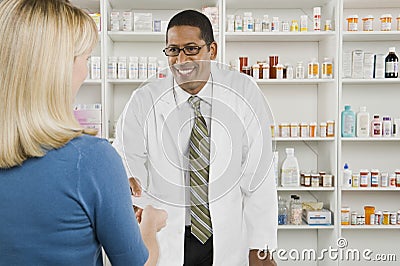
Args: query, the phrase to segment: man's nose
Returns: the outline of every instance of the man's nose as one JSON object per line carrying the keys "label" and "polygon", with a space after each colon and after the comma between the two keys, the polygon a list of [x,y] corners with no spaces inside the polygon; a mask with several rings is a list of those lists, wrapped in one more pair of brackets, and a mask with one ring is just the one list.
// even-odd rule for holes
{"label": "man's nose", "polygon": [[177,55],[176,62],[179,63],[183,63],[187,61],[188,61],[188,57],[184,52],[183,50],[180,50],[179,54]]}

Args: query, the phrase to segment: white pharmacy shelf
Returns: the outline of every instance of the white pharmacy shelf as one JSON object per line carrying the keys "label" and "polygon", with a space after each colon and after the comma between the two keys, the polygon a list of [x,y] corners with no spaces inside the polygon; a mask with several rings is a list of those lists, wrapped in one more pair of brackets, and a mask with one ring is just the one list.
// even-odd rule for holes
{"label": "white pharmacy shelf", "polygon": [[115,42],[134,42],[132,41],[139,42],[165,42],[165,33],[161,32],[134,32],[114,31],[108,31],[108,36]]}
{"label": "white pharmacy shelf", "polygon": [[305,224],[299,225],[292,225],[288,224],[290,225],[278,225],[278,229],[283,230],[281,229],[288,230],[308,230],[325,229],[334,229],[334,225],[309,225]]}
{"label": "white pharmacy shelf", "polygon": [[143,84],[149,81],[147,80],[131,79],[108,79],[108,82],[112,84],[125,84],[130,85],[130,84],[134,85],[138,85]]}
{"label": "white pharmacy shelf", "polygon": [[[111,40],[115,42],[160,42],[165,43],[166,39],[166,35],[165,32],[144,32],[124,31],[108,31],[108,35]],[[218,39],[218,33],[217,33],[213,35],[216,40]]]}
{"label": "white pharmacy shelf", "polygon": [[270,84],[277,85],[282,84],[282,85],[286,84],[295,85],[316,85],[324,83],[332,83],[336,81],[333,79],[255,79],[255,80],[259,85]]}
{"label": "white pharmacy shelf", "polygon": [[384,84],[400,84],[400,78],[393,78],[375,79],[359,79],[343,78],[342,82],[343,84],[356,85],[365,85]]}
{"label": "white pharmacy shelf", "polygon": [[111,7],[115,9],[125,9],[132,10],[130,9],[137,10],[141,9],[152,10],[181,10],[189,8],[193,9],[200,9],[204,6],[216,6],[217,2],[216,0],[204,0],[200,1],[196,0],[184,0],[186,1],[178,0],[171,0],[167,1],[163,0],[139,1],[125,0],[110,0]]}
{"label": "white pharmacy shelf", "polygon": [[333,187],[277,187],[277,191],[333,191],[336,189]]}
{"label": "white pharmacy shelf", "polygon": [[282,0],[278,1],[274,0],[262,0],[264,1],[256,0],[245,0],[247,1],[239,0],[226,0],[226,5],[228,9],[248,8],[252,8],[263,9],[267,8],[271,9],[276,8],[286,8],[290,9],[301,8],[311,8],[317,6],[321,6],[329,3],[329,0],[304,0],[300,1]]}
{"label": "white pharmacy shelf", "polygon": [[370,229],[377,230],[383,230],[400,229],[400,224],[396,224],[398,225],[351,225],[341,226],[341,229],[350,230],[372,230]]}
{"label": "white pharmacy shelf", "polygon": [[361,0],[347,0],[343,2],[344,9],[345,8],[351,8],[355,9],[366,8],[391,8],[400,7],[400,1],[392,0],[369,1]]}
{"label": "white pharmacy shelf", "polygon": [[400,141],[400,137],[365,137],[367,138],[359,137],[343,137],[340,139],[344,142],[395,142]]}
{"label": "white pharmacy shelf", "polygon": [[97,79],[95,80],[88,79],[84,81],[83,84],[88,85],[101,85],[102,81],[99,79],[98,81]]}
{"label": "white pharmacy shelf", "polygon": [[328,142],[333,141],[336,139],[333,137],[309,137],[305,138],[299,137],[277,137],[273,138],[274,141],[283,142],[293,142],[310,141],[326,141]]}
{"label": "white pharmacy shelf", "polygon": [[350,188],[341,188],[342,191],[362,192],[379,192],[383,191],[388,192],[400,192],[400,187],[352,187]]}
{"label": "white pharmacy shelf", "polygon": [[325,40],[326,38],[330,37],[334,38],[336,35],[336,33],[331,31],[329,32],[226,32],[225,37],[227,42],[243,42],[244,40],[248,42],[262,42],[266,41],[271,42],[283,42],[281,41],[290,42],[312,42]]}
{"label": "white pharmacy shelf", "polygon": [[400,31],[369,31],[371,32],[365,31],[360,31],[356,32],[343,32],[343,41],[354,42],[376,41],[399,41],[400,39]]}

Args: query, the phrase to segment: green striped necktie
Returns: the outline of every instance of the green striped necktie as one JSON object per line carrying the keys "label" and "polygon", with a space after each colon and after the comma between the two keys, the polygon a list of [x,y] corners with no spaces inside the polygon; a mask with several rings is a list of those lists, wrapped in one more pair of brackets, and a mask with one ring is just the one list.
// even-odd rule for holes
{"label": "green striped necktie", "polygon": [[190,96],[188,101],[194,109],[195,114],[194,125],[190,136],[189,159],[190,186],[191,212],[191,233],[203,244],[209,239],[212,234],[212,227],[208,201],[209,164],[210,158],[210,141],[207,126],[204,118],[200,112],[200,98],[196,96]]}

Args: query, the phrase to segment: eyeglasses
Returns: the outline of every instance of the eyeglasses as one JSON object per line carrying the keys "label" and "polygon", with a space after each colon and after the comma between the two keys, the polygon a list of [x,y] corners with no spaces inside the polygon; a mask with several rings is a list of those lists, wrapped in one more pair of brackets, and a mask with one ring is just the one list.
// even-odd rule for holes
{"label": "eyeglasses", "polygon": [[209,44],[203,44],[205,45],[195,46],[191,46],[193,45],[187,46],[182,47],[184,48],[174,47],[176,46],[167,47],[164,49],[163,50],[166,56],[173,57],[178,56],[182,50],[186,56],[193,56],[199,54],[201,48]]}

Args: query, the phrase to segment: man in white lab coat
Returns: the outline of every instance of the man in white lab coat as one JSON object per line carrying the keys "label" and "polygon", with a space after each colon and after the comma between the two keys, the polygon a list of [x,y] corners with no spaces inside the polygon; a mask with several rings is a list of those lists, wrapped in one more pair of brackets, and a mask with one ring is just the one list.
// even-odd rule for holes
{"label": "man in white lab coat", "polygon": [[[277,247],[277,195],[272,167],[272,143],[269,126],[272,122],[272,115],[260,90],[252,79],[235,71],[223,70],[216,65],[217,45],[214,38],[211,24],[205,15],[193,10],[185,10],[174,16],[169,22],[164,52],[168,59],[170,71],[165,79],[153,80],[134,92],[119,120],[114,145],[123,158],[130,180],[136,206],[142,207],[149,204],[165,209],[168,213],[168,225],[158,236],[160,251],[158,265],[184,266],[201,265],[275,265],[274,261],[266,257],[263,251]],[[199,169],[198,164],[203,164],[203,168]]]}

